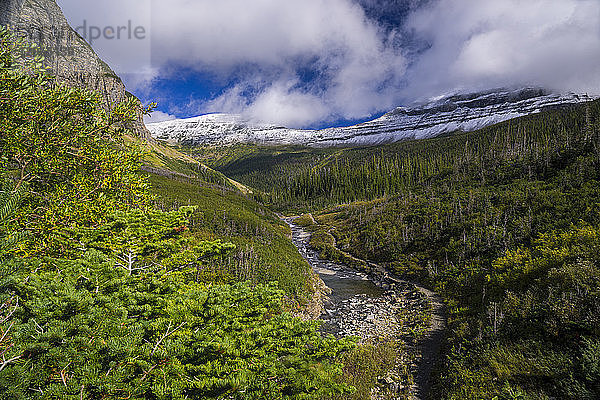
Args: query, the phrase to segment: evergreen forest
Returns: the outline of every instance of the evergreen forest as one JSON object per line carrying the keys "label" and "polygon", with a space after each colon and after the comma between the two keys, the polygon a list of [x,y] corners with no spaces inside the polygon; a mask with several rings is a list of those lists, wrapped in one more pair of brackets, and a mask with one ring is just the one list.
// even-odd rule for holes
{"label": "evergreen forest", "polygon": [[330,260],[362,260],[383,265],[394,274],[427,285],[446,299],[449,325],[444,350],[436,369],[431,399],[595,399],[600,397],[599,313],[600,309],[598,238],[600,226],[600,101],[582,104],[548,109],[541,113],[508,121],[478,131],[376,147],[325,149],[292,147],[272,148],[248,145],[233,149],[189,148],[184,150],[243,184],[258,188],[254,198],[279,210],[298,213],[311,213],[314,218],[305,220],[314,233],[311,244]]}

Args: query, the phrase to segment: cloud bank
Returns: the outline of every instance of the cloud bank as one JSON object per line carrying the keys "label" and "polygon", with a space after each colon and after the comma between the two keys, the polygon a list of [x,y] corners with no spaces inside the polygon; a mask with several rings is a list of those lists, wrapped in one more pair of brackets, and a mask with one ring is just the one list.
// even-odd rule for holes
{"label": "cloud bank", "polygon": [[173,120],[177,118],[176,117],[167,113],[158,110],[154,110],[150,115],[145,115],[144,117],[144,121],[146,124],[155,123]]}
{"label": "cloud bank", "polygon": [[[191,106],[205,112],[232,112],[245,114],[258,120],[281,123],[287,126],[298,127],[324,120],[365,118],[377,112],[389,109],[399,100],[397,86],[405,71],[406,61],[400,50],[388,44],[389,34],[381,30],[377,22],[366,18],[363,8],[349,0],[312,0],[292,1],[270,0],[202,0],[193,2],[186,0],[174,0],[167,2],[155,2],[153,6],[153,61],[158,66],[183,67],[201,72],[208,72],[228,86],[225,91],[209,101],[193,102]],[[162,68],[160,73],[177,75],[178,68]]]}
{"label": "cloud bank", "polygon": [[413,13],[405,27],[430,44],[430,48],[418,57],[405,78],[409,87],[403,91],[406,99],[433,96],[448,92],[518,86],[539,86],[560,91],[588,92],[592,94],[600,94],[600,2],[596,0],[440,0]]}
{"label": "cloud bank", "polygon": [[[148,25],[151,36],[151,59],[143,49],[104,51],[103,46],[110,50],[113,43],[97,43],[101,54],[125,79],[135,92],[152,101],[165,95],[175,98],[161,111],[180,116],[214,112],[242,114],[255,120],[293,127],[306,127],[338,121],[368,119],[371,115],[449,92],[483,90],[497,87],[538,86],[558,90],[600,94],[600,0],[209,0],[107,0],[101,4],[91,0],[58,0],[73,25],[85,17],[104,18],[106,24],[124,23],[128,19]],[[210,81],[210,90],[192,93],[187,82],[194,75]],[[170,83],[166,93],[157,81]],[[139,46],[143,43],[122,43],[120,45]]]}

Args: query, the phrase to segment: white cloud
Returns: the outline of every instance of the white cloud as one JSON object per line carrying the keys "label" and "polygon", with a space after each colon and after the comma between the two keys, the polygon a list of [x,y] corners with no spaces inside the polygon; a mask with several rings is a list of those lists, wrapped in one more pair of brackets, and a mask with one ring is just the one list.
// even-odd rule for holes
{"label": "white cloud", "polygon": [[[217,98],[200,105],[197,112],[218,111],[243,113],[255,119],[297,127],[333,118],[363,118],[388,108],[398,100],[398,91],[394,85],[404,73],[405,61],[398,50],[386,45],[386,38],[376,23],[367,19],[362,8],[349,0],[312,0],[292,1],[270,0],[239,0],[201,1],[174,0],[154,3],[153,44],[154,60],[160,64],[175,63],[199,70],[224,75],[239,73],[238,68],[248,68],[247,76],[242,75],[239,83]],[[320,76],[303,83],[296,69],[298,64],[309,61]]]}
{"label": "white cloud", "polygon": [[[136,93],[153,93],[152,78],[179,79],[183,68],[208,75],[229,89],[208,99],[180,98],[169,112],[176,114],[198,114],[206,112],[232,112],[259,120],[298,127],[342,119],[361,119],[399,105],[449,92],[485,89],[504,86],[537,85],[552,89],[600,94],[600,0],[389,0],[388,9],[410,5],[411,13],[405,26],[396,30],[381,29],[376,21],[368,19],[356,0],[109,0],[101,2],[89,0],[58,0],[74,26],[85,18],[97,25],[120,25],[132,19],[134,25],[144,25],[151,36],[152,55],[150,63],[145,42],[125,41],[111,50],[112,42],[98,43],[96,47]],[[409,54],[424,40],[431,46],[408,62],[397,44],[417,39]],[[314,74],[307,78],[302,64]]]}
{"label": "white cloud", "polygon": [[246,110],[245,113],[249,116],[259,121],[269,121],[274,120],[278,121],[285,126],[301,126],[308,121],[321,121],[327,119],[330,111],[324,103],[322,98],[312,94],[299,92],[291,89],[293,82],[278,82],[261,92]]}
{"label": "white cloud", "polygon": [[149,115],[145,115],[144,118],[144,123],[148,124],[172,120],[176,119],[176,117],[167,113],[161,111],[155,110]]}
{"label": "white cloud", "polygon": [[[119,51],[123,63],[129,67],[127,72],[148,71],[142,78],[153,78],[157,69],[162,78],[176,79],[182,67],[211,75],[234,87],[221,95],[204,102],[192,99],[185,112],[192,113],[215,111],[233,111],[250,115],[254,118],[298,127],[328,119],[345,118],[364,118],[395,105],[399,99],[397,85],[405,69],[405,61],[399,50],[388,44],[388,34],[380,29],[377,23],[367,18],[362,8],[352,0],[175,0],[150,2],[145,0],[138,3],[138,9],[151,10],[152,64],[131,68],[137,62],[143,64],[145,60],[135,58],[135,52]],[[107,0],[102,3],[104,25],[130,18],[136,21],[135,0]],[[82,14],[81,10],[94,10],[96,2],[89,0],[59,0],[69,15]],[[305,63],[315,76],[305,80],[297,67]],[[144,89],[144,82],[127,75],[127,82],[133,82],[138,89]],[[214,110],[219,104],[223,109]]]}
{"label": "white cloud", "polygon": [[[308,121],[323,121],[329,119],[330,109],[325,105],[323,97],[293,89],[299,82],[293,79],[288,81],[281,79],[264,87],[260,82],[250,81],[233,87],[214,100],[200,104],[192,103],[191,108],[195,107],[207,113],[220,112],[239,114],[255,122],[266,122],[277,123],[287,127],[303,126]],[[260,87],[256,95],[250,101],[245,94],[248,90],[255,90]]]}
{"label": "white cloud", "polygon": [[151,29],[152,21],[151,4],[153,0],[105,0],[101,1],[89,0],[57,0],[70,25],[74,29],[91,44],[98,55],[119,75],[129,75],[132,79],[132,84],[140,83],[153,77],[155,72],[151,65],[152,43]]}
{"label": "white cloud", "polygon": [[409,98],[432,96],[444,92],[458,90],[474,90],[504,86],[535,85],[562,91],[575,91],[600,94],[600,2],[596,0],[442,0],[418,11],[411,16],[408,27],[431,43],[431,48],[422,55],[408,73],[409,87],[404,94]]}
{"label": "white cloud", "polygon": [[154,49],[158,58],[183,61],[193,66],[214,66],[224,68],[232,67],[239,63],[253,63],[277,65],[285,64],[288,58],[304,55],[331,55],[333,50],[343,51],[360,54],[380,45],[376,27],[366,21],[362,9],[347,0],[312,0],[292,1],[270,0],[200,0],[196,1],[182,0],[173,0],[168,2],[158,1],[153,2],[153,13]]}

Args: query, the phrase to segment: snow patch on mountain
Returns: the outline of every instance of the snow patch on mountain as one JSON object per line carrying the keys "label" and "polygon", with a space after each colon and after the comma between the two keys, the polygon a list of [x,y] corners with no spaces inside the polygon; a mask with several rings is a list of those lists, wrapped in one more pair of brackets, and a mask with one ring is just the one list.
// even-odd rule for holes
{"label": "snow patch on mountain", "polygon": [[374,145],[391,143],[403,140],[428,138],[459,131],[471,131],[522,116],[538,113],[547,108],[583,102],[592,100],[587,95],[550,93],[542,89],[528,88],[517,90],[495,90],[481,93],[449,95],[415,107],[400,107],[375,120],[348,127],[334,128],[319,130],[303,130],[291,129],[271,124],[257,123],[240,115],[224,114],[210,114],[187,119],[181,119],[149,124],[148,127],[154,138],[175,144],[198,145],[231,145],[243,143],[270,145],[304,145],[316,147]]}

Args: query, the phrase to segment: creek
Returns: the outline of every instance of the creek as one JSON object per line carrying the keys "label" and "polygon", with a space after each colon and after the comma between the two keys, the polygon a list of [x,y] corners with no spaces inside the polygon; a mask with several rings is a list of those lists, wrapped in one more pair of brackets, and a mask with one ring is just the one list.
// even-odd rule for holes
{"label": "creek", "polygon": [[[369,263],[372,269],[379,273],[367,274],[353,269],[343,264],[331,262],[320,257],[317,251],[310,247],[310,233],[294,222],[295,218],[291,217],[283,219],[291,227],[293,243],[330,290],[328,297],[324,304],[325,311],[321,317],[324,321],[323,330],[338,337],[349,336],[357,336],[361,341],[402,340],[410,344],[411,352],[416,354],[413,364],[414,384],[408,389],[403,387],[392,370],[391,376],[383,377],[385,392],[398,394],[404,390],[409,390],[410,396],[417,399],[425,398],[430,386],[430,375],[439,354],[446,326],[446,318],[445,307],[441,298],[436,294],[419,285],[395,277],[376,264]],[[419,321],[419,317],[413,318],[424,313],[429,314],[425,335],[417,339],[412,333],[409,321]],[[408,360],[398,360],[398,370]],[[384,399],[389,397],[373,395],[372,399]]]}

